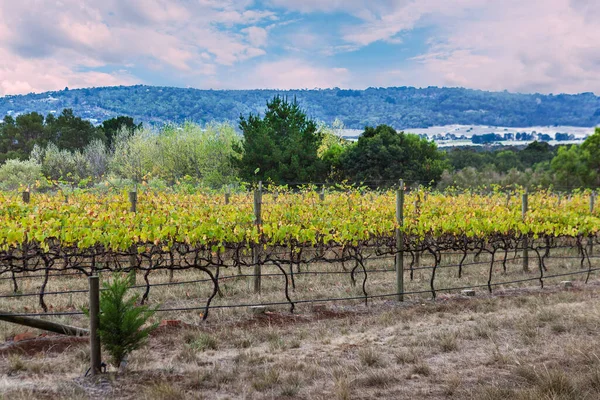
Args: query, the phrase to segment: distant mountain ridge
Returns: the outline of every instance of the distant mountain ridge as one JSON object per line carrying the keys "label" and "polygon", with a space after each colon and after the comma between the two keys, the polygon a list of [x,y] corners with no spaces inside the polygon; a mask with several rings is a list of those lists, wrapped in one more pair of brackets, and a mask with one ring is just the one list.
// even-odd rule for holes
{"label": "distant mountain ridge", "polygon": [[310,117],[329,123],[338,118],[344,122],[345,128],[360,129],[367,125],[387,124],[399,129],[422,128],[452,124],[501,126],[514,127],[560,125],[590,127],[600,124],[600,98],[592,93],[551,95],[492,92],[461,88],[440,88],[436,87],[420,88],[407,87],[369,88],[365,90],[324,89],[304,90],[207,90],[137,85],[133,86],[104,87],[56,91],[43,93],[0,97],[0,117],[36,111],[45,115],[51,112],[59,112],[65,108],[72,108],[76,115],[98,122],[119,115],[128,115],[147,124],[180,123],[187,121],[202,123],[214,121],[237,121],[240,114],[263,113],[267,100],[276,95],[295,97]]}

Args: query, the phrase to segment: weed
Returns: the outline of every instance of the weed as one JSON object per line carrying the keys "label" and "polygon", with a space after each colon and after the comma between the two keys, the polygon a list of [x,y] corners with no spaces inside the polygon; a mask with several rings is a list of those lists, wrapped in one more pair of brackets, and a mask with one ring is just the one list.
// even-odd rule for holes
{"label": "weed", "polygon": [[551,324],[550,328],[553,333],[558,334],[566,333],[569,330],[567,326],[560,322],[556,322],[552,324]]}
{"label": "weed", "polygon": [[458,334],[455,332],[444,331],[444,332],[437,334],[436,337],[439,345],[442,352],[447,352],[456,351],[458,348]]}
{"label": "weed", "polygon": [[419,361],[419,357],[417,353],[413,350],[409,350],[404,348],[394,353],[394,358],[397,364],[413,364]]}
{"label": "weed", "polygon": [[282,350],[285,350],[286,347],[285,342],[279,333],[275,332],[270,332],[266,334],[267,342],[268,340],[270,350],[274,352]]}
{"label": "weed", "polygon": [[218,347],[218,342],[216,338],[210,334],[202,332],[189,344],[191,348],[197,351],[203,352],[207,350],[216,350]]}
{"label": "weed", "polygon": [[543,394],[545,398],[556,399],[556,398],[567,399],[571,398],[576,399],[580,398],[577,394],[577,389],[567,374],[560,370],[556,369],[545,369],[536,375],[536,382],[538,391]]}
{"label": "weed", "polygon": [[424,376],[430,376],[432,372],[430,366],[424,362],[417,363],[419,364],[414,365],[412,369],[411,368],[411,373],[414,374]]}
{"label": "weed", "polygon": [[280,382],[280,375],[277,369],[273,368],[269,368],[261,371],[255,375],[253,380],[251,384],[254,389],[260,392],[262,392],[272,388]]}
{"label": "weed", "polygon": [[186,399],[185,392],[178,388],[167,382],[160,382],[152,385],[147,388],[144,392],[144,399],[149,400],[182,400]]}
{"label": "weed", "polygon": [[394,376],[390,373],[384,370],[378,369],[376,370],[370,370],[360,377],[357,381],[358,384],[365,387],[383,387],[388,386],[391,382],[395,380]]}
{"label": "weed", "polygon": [[8,361],[8,372],[10,373],[14,373],[27,370],[27,366],[26,364],[20,356],[16,354],[13,354],[9,356]]}
{"label": "weed", "polygon": [[334,381],[334,391],[336,400],[350,400],[352,392],[351,390],[351,386],[347,377],[340,377]]}
{"label": "weed", "polygon": [[383,364],[382,360],[379,354],[371,347],[367,347],[359,350],[358,355],[360,360],[363,365],[370,367],[378,366]]}
{"label": "weed", "polygon": [[446,385],[443,390],[444,395],[447,396],[452,396],[457,393],[458,390],[462,384],[462,380],[459,375],[452,375],[448,380]]}
{"label": "weed", "polygon": [[299,374],[291,374],[287,376],[283,381],[282,386],[281,395],[285,397],[292,397],[296,396],[299,392],[301,387],[301,380]]}
{"label": "weed", "polygon": [[476,400],[512,400],[517,398],[515,391],[511,389],[497,387],[495,386],[481,386],[474,390],[471,396],[471,399]]}

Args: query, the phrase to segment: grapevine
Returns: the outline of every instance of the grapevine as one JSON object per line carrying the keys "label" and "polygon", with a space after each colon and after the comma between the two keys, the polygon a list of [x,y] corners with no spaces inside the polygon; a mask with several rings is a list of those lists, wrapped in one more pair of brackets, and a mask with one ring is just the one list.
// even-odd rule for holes
{"label": "grapevine", "polygon": [[219,282],[221,269],[230,268],[238,271],[255,265],[250,255],[252,250],[259,251],[258,264],[276,266],[284,278],[284,296],[294,311],[294,301],[290,293],[296,286],[294,275],[300,272],[301,264],[315,262],[340,263],[356,285],[356,272],[362,272],[361,288],[366,302],[368,297],[366,259],[397,253],[396,229],[403,230],[404,250],[411,258],[410,275],[412,279],[418,254],[426,253],[432,256],[430,288],[432,296],[436,297],[435,277],[443,252],[454,252],[463,256],[457,273],[460,279],[467,253],[489,254],[492,258],[486,284],[492,292],[494,261],[501,260],[505,272],[509,252],[528,247],[538,260],[540,286],[544,284],[545,262],[552,248],[566,244],[579,249],[581,267],[588,267],[587,280],[593,270],[584,239],[597,240],[600,227],[600,213],[589,209],[590,191],[575,192],[566,200],[546,190],[529,194],[529,209],[524,218],[521,213],[519,197],[497,192],[486,194],[429,193],[426,200],[419,190],[405,195],[404,224],[400,227],[395,221],[395,191],[368,192],[347,188],[343,191],[329,193],[322,200],[317,192],[309,190],[294,193],[281,188],[262,197],[262,224],[256,224],[251,193],[232,194],[227,205],[223,197],[215,194],[173,194],[147,192],[138,194],[137,212],[131,212],[127,193],[100,194],[77,193],[65,198],[55,194],[35,194],[29,203],[24,203],[9,193],[0,193],[0,277],[6,274],[13,276],[14,290],[19,290],[14,274],[38,272],[44,274],[39,296],[40,307],[47,312],[43,294],[51,273],[76,271],[89,275],[104,271],[141,271],[146,285],[142,303],[150,296],[150,275],[156,271],[197,269],[205,274],[214,287],[207,301],[204,317],[208,315],[210,303],[220,292]]}

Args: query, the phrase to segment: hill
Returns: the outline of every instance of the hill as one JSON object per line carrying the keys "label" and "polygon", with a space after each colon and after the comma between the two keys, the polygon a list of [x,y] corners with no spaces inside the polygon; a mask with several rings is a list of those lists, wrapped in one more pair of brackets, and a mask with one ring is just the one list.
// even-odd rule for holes
{"label": "hill", "polygon": [[137,85],[132,86],[106,87],[58,91],[33,94],[0,97],[0,115],[17,114],[34,111],[46,114],[72,108],[75,114],[96,122],[118,115],[128,115],[146,123],[161,124],[171,122],[180,123],[187,120],[202,123],[213,121],[237,121],[240,114],[256,113],[264,110],[266,101],[278,94],[291,98],[295,96],[311,117],[329,123],[338,118],[349,128],[361,129],[366,125],[388,124],[398,129],[415,128],[453,124],[503,126],[511,127],[564,125],[591,127],[600,123],[600,98],[591,93],[568,95],[521,94],[504,92],[490,92],[460,88],[416,87],[369,88],[365,90],[322,89],[308,90],[205,90]]}

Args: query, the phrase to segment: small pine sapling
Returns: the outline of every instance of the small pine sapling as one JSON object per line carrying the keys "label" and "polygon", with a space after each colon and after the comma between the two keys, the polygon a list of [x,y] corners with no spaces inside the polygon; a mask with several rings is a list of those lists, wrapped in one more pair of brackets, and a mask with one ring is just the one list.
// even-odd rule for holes
{"label": "small pine sapling", "polygon": [[[157,323],[144,327],[145,323],[155,314],[156,308],[138,305],[139,294],[126,298],[127,292],[132,285],[131,275],[127,276],[115,275],[111,282],[103,282],[103,290],[100,295],[100,310],[98,334],[103,347],[110,355],[112,365],[118,368],[121,364],[132,351],[140,348],[145,344],[149,335],[158,325]],[[89,310],[84,311],[89,317]]]}

